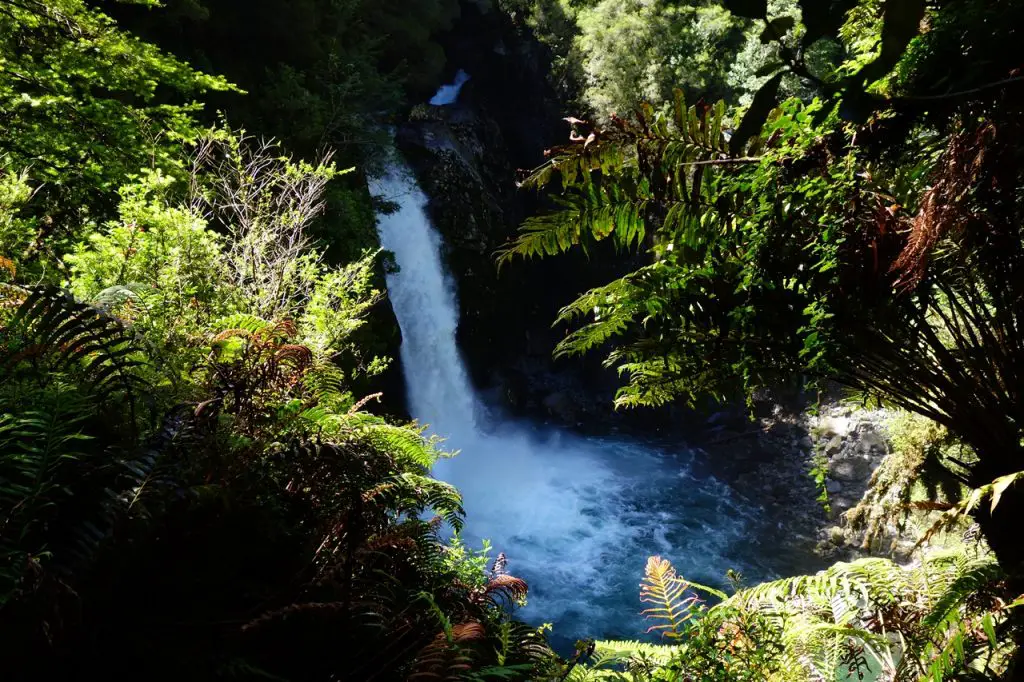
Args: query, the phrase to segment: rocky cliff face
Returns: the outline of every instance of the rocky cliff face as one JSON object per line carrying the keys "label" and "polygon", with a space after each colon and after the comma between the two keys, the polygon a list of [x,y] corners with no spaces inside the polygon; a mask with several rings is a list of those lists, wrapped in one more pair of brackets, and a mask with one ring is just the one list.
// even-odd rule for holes
{"label": "rocky cliff face", "polygon": [[[499,273],[494,253],[514,235],[524,218],[537,210],[541,198],[517,188],[516,177],[543,162],[544,150],[569,134],[559,102],[546,82],[546,50],[531,37],[518,31],[498,12],[482,12],[469,5],[447,48],[452,71],[460,67],[471,75],[456,103],[443,106],[424,104],[413,107],[397,131],[397,145],[415,171],[429,201],[428,212],[444,239],[449,269],[455,281],[461,309],[460,343],[477,386],[508,407],[574,425],[614,420],[611,402],[618,380],[601,366],[597,357],[555,362],[550,355],[563,330],[552,330],[551,323],[559,309],[588,287],[608,281],[614,258],[587,260],[577,253],[534,262],[516,261]],[[649,412],[632,418],[651,419]]]}

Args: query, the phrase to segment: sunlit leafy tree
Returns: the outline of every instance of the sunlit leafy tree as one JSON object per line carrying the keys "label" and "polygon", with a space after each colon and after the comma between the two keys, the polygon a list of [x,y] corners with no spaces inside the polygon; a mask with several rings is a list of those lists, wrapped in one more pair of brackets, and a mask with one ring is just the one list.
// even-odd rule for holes
{"label": "sunlit leafy tree", "polygon": [[[155,167],[171,173],[182,172],[181,144],[197,137],[201,129],[195,119],[203,93],[225,90],[231,87],[224,79],[202,73],[118,27],[106,14],[84,0],[4,0],[0,5],[0,161],[4,173],[26,173],[35,193],[36,234],[17,236],[15,243],[31,252],[57,253],[91,221],[105,219],[115,204],[117,188],[143,167]],[[16,244],[3,244],[10,257],[24,256],[7,250]],[[139,0],[141,4],[154,5],[150,0]]]}
{"label": "sunlit leafy tree", "polygon": [[727,75],[742,39],[744,22],[733,16],[719,4],[706,2],[642,2],[606,0],[580,10],[577,16],[579,32],[575,45],[580,54],[585,81],[585,96],[590,108],[602,117],[614,112],[624,115],[634,111],[642,101],[661,103],[670,102],[673,87],[684,87],[690,92],[713,101],[731,95],[727,82]]}

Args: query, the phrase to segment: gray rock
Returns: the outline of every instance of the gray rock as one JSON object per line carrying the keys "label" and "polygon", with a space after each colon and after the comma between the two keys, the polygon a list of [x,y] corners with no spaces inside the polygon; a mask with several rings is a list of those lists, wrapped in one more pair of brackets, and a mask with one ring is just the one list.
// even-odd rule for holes
{"label": "gray rock", "polygon": [[839,481],[828,479],[825,486],[828,495],[835,495],[842,491],[842,485]]}
{"label": "gray rock", "polygon": [[872,462],[869,458],[858,454],[848,453],[841,453],[830,461],[828,467],[828,475],[839,482],[850,483],[864,480],[872,474]]}
{"label": "gray rock", "polygon": [[856,501],[845,497],[836,497],[831,500],[830,505],[834,512],[847,510],[853,507],[856,503]]}
{"label": "gray rock", "polygon": [[850,432],[851,426],[849,417],[826,416],[819,419],[818,429],[823,435],[832,436],[845,436]]}
{"label": "gray rock", "polygon": [[841,452],[843,448],[843,440],[841,436],[837,435],[831,438],[824,447],[824,454],[830,458],[835,456]]}
{"label": "gray rock", "polygon": [[872,427],[864,431],[860,435],[859,444],[862,451],[873,454],[885,454],[888,449],[885,437]]}
{"label": "gray rock", "polygon": [[892,550],[893,559],[898,563],[903,564],[907,563],[911,561],[916,548],[916,543],[906,540],[900,539],[895,544]]}

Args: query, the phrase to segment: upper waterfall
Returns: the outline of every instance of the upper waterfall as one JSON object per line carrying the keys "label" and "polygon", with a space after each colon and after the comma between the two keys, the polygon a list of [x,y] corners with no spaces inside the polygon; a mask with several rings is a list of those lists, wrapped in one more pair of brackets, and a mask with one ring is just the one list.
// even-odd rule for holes
{"label": "upper waterfall", "polygon": [[463,86],[471,78],[463,69],[459,69],[456,74],[453,83],[442,85],[429,102],[430,105],[441,106],[455,103]]}

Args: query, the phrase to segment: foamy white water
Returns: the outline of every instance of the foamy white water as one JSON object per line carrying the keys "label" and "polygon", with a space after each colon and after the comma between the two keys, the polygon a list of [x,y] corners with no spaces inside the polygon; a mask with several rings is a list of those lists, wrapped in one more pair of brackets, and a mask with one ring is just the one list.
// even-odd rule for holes
{"label": "foamy white water", "polygon": [[411,414],[462,453],[437,465],[434,474],[460,488],[467,513],[466,539],[479,548],[479,540],[489,537],[495,550],[507,553],[510,571],[531,583],[529,606],[519,615],[534,622],[554,622],[557,634],[565,637],[600,636],[640,637],[646,628],[639,615],[638,586],[647,556],[658,553],[671,559],[683,575],[699,581],[718,582],[728,567],[764,573],[749,561],[764,551],[748,533],[759,512],[737,503],[730,488],[711,477],[692,474],[693,453],[682,447],[672,451],[624,439],[588,438],[526,424],[483,418],[485,412],[472,388],[456,342],[458,308],[453,284],[443,265],[441,241],[425,214],[426,199],[407,168],[396,165],[389,176],[374,182],[374,194],[397,203],[399,211],[378,218],[382,247],[394,253],[400,271],[387,276],[388,289],[403,335],[401,354]]}

